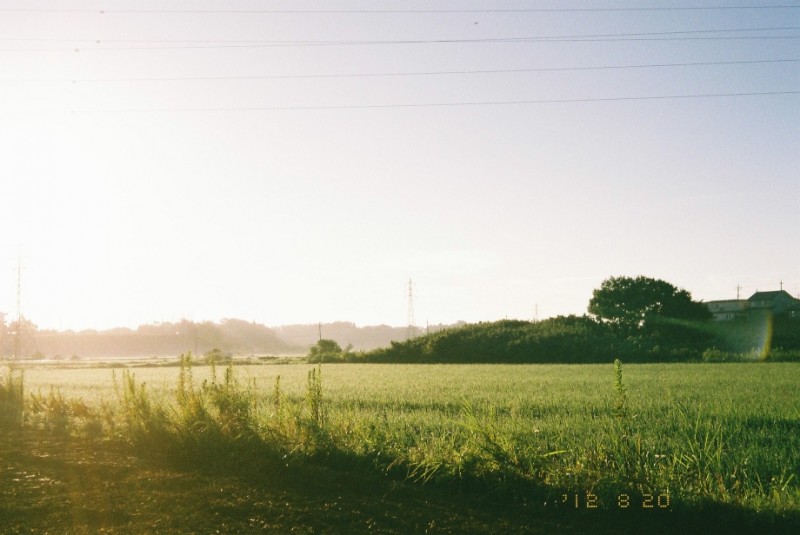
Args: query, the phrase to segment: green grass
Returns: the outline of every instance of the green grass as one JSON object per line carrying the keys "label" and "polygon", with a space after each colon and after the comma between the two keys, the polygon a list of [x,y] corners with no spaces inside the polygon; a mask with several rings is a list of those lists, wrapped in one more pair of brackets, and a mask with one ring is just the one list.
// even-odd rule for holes
{"label": "green grass", "polygon": [[505,525],[509,531],[526,528],[536,519],[570,518],[580,527],[593,512],[659,524],[667,513],[673,518],[734,518],[737,526],[796,526],[800,509],[800,398],[796,394],[800,367],[791,363],[740,363],[732,364],[510,365],[267,365],[217,369],[210,366],[124,370],[34,368],[25,371],[26,406],[25,420],[29,430],[74,441],[110,440],[124,444],[140,457],[170,462],[170,466],[249,478],[289,470],[331,470],[380,486],[374,478],[426,493],[456,494],[461,501],[478,495],[494,508],[501,502],[518,525]]}

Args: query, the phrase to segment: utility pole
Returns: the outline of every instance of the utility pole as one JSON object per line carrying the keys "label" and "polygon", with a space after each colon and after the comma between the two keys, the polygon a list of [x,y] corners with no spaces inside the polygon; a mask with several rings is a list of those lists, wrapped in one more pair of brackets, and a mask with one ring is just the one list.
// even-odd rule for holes
{"label": "utility pole", "polygon": [[322,341],[322,324],[320,321],[318,324],[318,340]]}
{"label": "utility pole", "polygon": [[15,332],[15,339],[14,360],[19,360],[20,356],[20,340],[22,324],[21,321],[21,256],[18,254],[17,287],[17,324]]}
{"label": "utility pole", "polygon": [[407,339],[413,338],[415,334],[416,329],[414,325],[414,317],[413,294],[413,285],[412,280],[413,279],[409,278],[408,287],[408,318],[407,335]]}

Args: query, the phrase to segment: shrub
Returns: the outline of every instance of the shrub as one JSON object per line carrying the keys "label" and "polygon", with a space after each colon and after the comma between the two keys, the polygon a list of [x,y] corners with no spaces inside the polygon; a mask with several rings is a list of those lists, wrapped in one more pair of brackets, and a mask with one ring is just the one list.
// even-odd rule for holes
{"label": "shrub", "polygon": [[51,387],[47,394],[39,393],[30,395],[30,407],[29,412],[35,423],[39,425],[46,430],[53,433],[66,434],[73,430],[76,421],[84,421],[87,427],[92,428],[97,432],[100,425],[90,407],[84,403],[82,399],[70,398],[65,398],[61,392]]}
{"label": "shrub", "polygon": [[315,346],[311,347],[307,356],[308,362],[311,363],[338,362],[343,362],[350,353],[351,345],[344,351],[336,341],[328,339],[320,339]]}
{"label": "shrub", "polygon": [[749,351],[740,352],[732,351],[726,351],[715,348],[711,348],[704,351],[701,358],[705,362],[753,362],[771,360],[777,361],[780,360],[791,360],[791,354],[800,354],[800,352],[789,352],[781,350],[773,350],[765,354],[759,350],[753,349]]}
{"label": "shrub", "polygon": [[800,362],[800,350],[796,349],[791,350],[780,348],[775,349],[771,350],[766,359],[767,360],[778,362]]}
{"label": "shrub", "polygon": [[[232,362],[232,354],[228,353],[223,353],[222,349],[216,348],[204,353],[204,362],[211,364],[217,364],[228,363]],[[188,353],[187,356],[191,357],[191,353]]]}

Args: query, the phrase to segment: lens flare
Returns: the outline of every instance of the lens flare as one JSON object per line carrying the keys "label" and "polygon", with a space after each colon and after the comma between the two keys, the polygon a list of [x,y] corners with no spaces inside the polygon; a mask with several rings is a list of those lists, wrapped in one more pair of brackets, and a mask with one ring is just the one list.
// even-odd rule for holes
{"label": "lens flare", "polygon": [[770,354],[773,334],[774,330],[773,314],[766,314],[763,318],[763,327],[761,330],[758,347],[760,347],[759,357],[762,361],[767,360]]}

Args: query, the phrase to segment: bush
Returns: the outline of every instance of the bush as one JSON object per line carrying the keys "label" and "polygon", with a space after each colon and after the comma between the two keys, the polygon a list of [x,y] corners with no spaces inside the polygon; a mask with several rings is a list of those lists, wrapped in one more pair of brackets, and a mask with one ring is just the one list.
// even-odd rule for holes
{"label": "bush", "polygon": [[342,362],[346,360],[352,360],[351,350],[352,346],[348,346],[344,351],[336,341],[328,339],[320,339],[316,345],[311,347],[307,356],[308,363],[319,363]]}
{"label": "bush", "polygon": [[770,351],[765,360],[777,362],[800,362],[800,350],[796,349],[791,350],[787,349],[777,348]]}
{"label": "bush", "polygon": [[[220,348],[214,348],[204,354],[204,362],[212,365],[217,364],[224,364],[232,362],[233,358],[231,353],[224,353]],[[191,353],[187,354],[191,357]]]}
{"label": "bush", "polygon": [[730,362],[733,358],[733,353],[725,351],[715,348],[710,348],[703,351],[702,358],[703,362]]}

